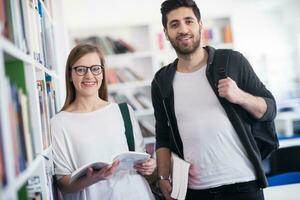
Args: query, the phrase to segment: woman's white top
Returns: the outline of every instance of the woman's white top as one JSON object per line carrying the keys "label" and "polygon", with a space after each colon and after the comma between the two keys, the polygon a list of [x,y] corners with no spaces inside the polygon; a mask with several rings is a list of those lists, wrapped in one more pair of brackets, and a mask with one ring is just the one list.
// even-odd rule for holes
{"label": "woman's white top", "polygon": [[[75,113],[62,111],[51,119],[52,146],[53,150],[53,157],[55,169],[55,174],[60,178],[64,175],[69,175],[74,171],[83,165],[93,162],[100,161],[111,163],[114,156],[120,153],[128,151],[125,129],[123,119],[117,103],[111,103],[110,104],[96,111],[85,113]],[[151,191],[146,180],[134,170],[119,170],[108,180],[102,180],[78,192],[74,193],[63,194],[65,200],[117,200],[126,199],[137,200],[144,199],[142,200],[154,199]],[[131,108],[129,108],[130,112],[135,142],[135,150],[142,152],[144,151],[143,139],[137,121]]]}
{"label": "woman's white top", "polygon": [[192,189],[202,189],[211,188],[234,183],[256,180],[254,168],[250,161],[246,152],[234,128],[229,120],[225,111],[214,92],[205,75],[206,65],[200,69],[191,73],[184,73],[176,72],[173,85],[174,89],[174,101],[175,111],[179,132],[183,143],[184,155],[185,159],[192,163],[189,173],[189,180],[188,187]]}

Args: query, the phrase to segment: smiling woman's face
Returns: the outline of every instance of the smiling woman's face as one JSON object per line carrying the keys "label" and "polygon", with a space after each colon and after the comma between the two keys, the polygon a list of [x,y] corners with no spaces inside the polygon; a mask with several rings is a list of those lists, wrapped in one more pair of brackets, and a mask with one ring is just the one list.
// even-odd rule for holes
{"label": "smiling woman's face", "polygon": [[76,61],[72,67],[71,74],[71,79],[76,90],[76,97],[80,96],[83,97],[89,97],[93,96],[98,97],[98,91],[101,86],[103,78],[103,72],[97,75],[94,75],[89,69],[85,75],[81,76],[78,75],[75,71],[74,67],[81,66],[90,67],[94,65],[102,65],[101,61],[97,53],[89,53],[81,57],[77,62]]}

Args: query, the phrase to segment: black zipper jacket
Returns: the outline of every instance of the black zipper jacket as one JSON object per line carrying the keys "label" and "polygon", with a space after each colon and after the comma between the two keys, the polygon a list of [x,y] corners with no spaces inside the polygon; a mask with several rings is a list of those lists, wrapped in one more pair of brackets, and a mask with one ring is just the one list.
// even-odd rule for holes
{"label": "black zipper jacket", "polygon": [[[206,77],[214,91],[225,111],[245,149],[251,162],[255,169],[257,179],[261,189],[268,186],[261,160],[267,155],[261,155],[260,146],[262,145],[255,139],[259,138],[267,142],[275,139],[275,150],[278,146],[278,142],[273,121],[276,115],[276,102],[272,95],[258,78],[246,58],[238,52],[230,50],[222,50],[225,52],[230,52],[230,58],[227,62],[226,75],[235,81],[238,87],[244,91],[256,96],[264,98],[267,104],[267,110],[263,117],[259,119],[255,119],[245,110],[241,106],[231,103],[225,99],[218,96],[217,85],[219,78],[216,74],[218,74],[218,64],[221,60],[220,56],[214,48],[208,46],[203,48],[208,52],[208,57],[206,73]],[[154,111],[156,122],[155,126],[156,132],[156,149],[164,147],[168,148],[182,158],[184,158],[183,151],[183,145],[180,136],[175,115],[174,104],[173,81],[177,66],[178,58],[174,62],[164,67],[157,72],[152,82],[151,88]],[[271,135],[266,135],[269,131],[264,131],[259,128],[258,135],[253,134],[253,130],[262,123],[271,123]]]}

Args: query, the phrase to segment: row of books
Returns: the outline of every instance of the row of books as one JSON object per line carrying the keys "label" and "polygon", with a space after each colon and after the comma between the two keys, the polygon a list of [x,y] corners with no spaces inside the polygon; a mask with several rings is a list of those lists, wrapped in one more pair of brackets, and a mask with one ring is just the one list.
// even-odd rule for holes
{"label": "row of books", "polygon": [[46,76],[46,85],[44,81],[45,80],[37,80],[37,87],[39,103],[41,120],[42,132],[43,145],[43,149],[46,149],[51,144],[50,125],[50,119],[57,113],[57,109],[55,93],[54,86],[53,82],[49,76]]}
{"label": "row of books", "polygon": [[211,44],[228,43],[232,43],[233,41],[232,36],[232,32],[230,24],[225,26],[221,26],[217,27],[209,28],[204,29],[203,37],[205,45],[206,44]]}
{"label": "row of books", "polygon": [[150,109],[152,108],[152,104],[150,99],[144,94],[142,92],[128,93],[113,92],[109,94],[109,100],[113,102],[119,103],[126,102],[136,111],[139,110]]}
{"label": "row of books", "polygon": [[108,82],[108,84],[112,84],[128,82],[135,81],[140,81],[144,79],[143,77],[142,77],[138,74],[128,67],[118,68],[114,68],[110,67],[106,69],[107,78]]}
{"label": "row of books", "polygon": [[[10,40],[18,47],[23,51],[29,54],[32,54],[35,60],[42,64],[46,67],[50,69],[54,68],[54,62],[53,33],[53,26],[51,20],[45,12],[41,0],[0,0],[0,28],[1,34]],[[50,6],[49,2],[46,6]]]}
{"label": "row of books", "polygon": [[28,98],[22,89],[18,87],[15,83],[11,82],[7,77],[4,82],[5,92],[8,96],[9,102],[8,100],[9,117],[11,136],[12,145],[13,149],[13,155],[15,170],[14,168],[15,174],[18,174],[24,170],[25,170],[28,165],[33,161],[35,152],[34,145],[32,127],[30,115],[28,102]]}
{"label": "row of books", "polygon": [[[51,195],[48,197],[44,196],[42,191],[43,191],[41,180],[40,176],[35,175],[30,177],[29,177],[26,183],[19,189],[18,194],[18,200],[40,200],[47,199],[52,200],[54,199],[52,195]],[[55,192],[52,189],[52,185],[50,184],[51,186],[50,191],[51,191]],[[57,199],[59,198],[54,198]]]}
{"label": "row of books", "polygon": [[105,55],[119,54],[124,53],[131,53],[136,51],[136,50],[133,46],[123,39],[119,38],[120,39],[113,39],[112,37],[108,36],[103,36],[105,37],[99,36],[89,36],[91,37],[83,38],[77,38],[75,39],[75,43],[90,43],[99,46],[102,50]]}
{"label": "row of books", "polygon": [[[4,81],[5,94],[8,94],[8,100],[9,118],[14,161],[16,174],[18,174],[24,170],[32,162],[35,157],[37,150],[35,149],[33,131],[33,123],[37,123],[32,121],[32,115],[28,100],[28,94],[25,77],[25,67],[23,62],[18,60],[12,60],[5,63],[5,73],[7,77]],[[50,119],[57,111],[56,106],[54,86],[50,78],[46,76],[45,80],[37,80],[37,87],[31,89],[36,89],[37,91],[39,101],[42,130],[43,145],[44,149],[50,145],[50,127],[49,123]]]}

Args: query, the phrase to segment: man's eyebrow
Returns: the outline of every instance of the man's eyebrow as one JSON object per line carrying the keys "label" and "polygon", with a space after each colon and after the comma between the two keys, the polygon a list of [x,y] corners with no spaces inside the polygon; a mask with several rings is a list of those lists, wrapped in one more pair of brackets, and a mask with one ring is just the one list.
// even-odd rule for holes
{"label": "man's eyebrow", "polygon": [[173,19],[175,20],[172,20],[168,23],[171,24],[175,22],[178,22],[180,20],[176,19]]}
{"label": "man's eyebrow", "polygon": [[[183,19],[185,20],[197,20],[195,18],[191,16],[188,16]],[[176,22],[180,21],[178,20],[180,19],[176,19],[172,20],[168,23],[170,24]]]}

